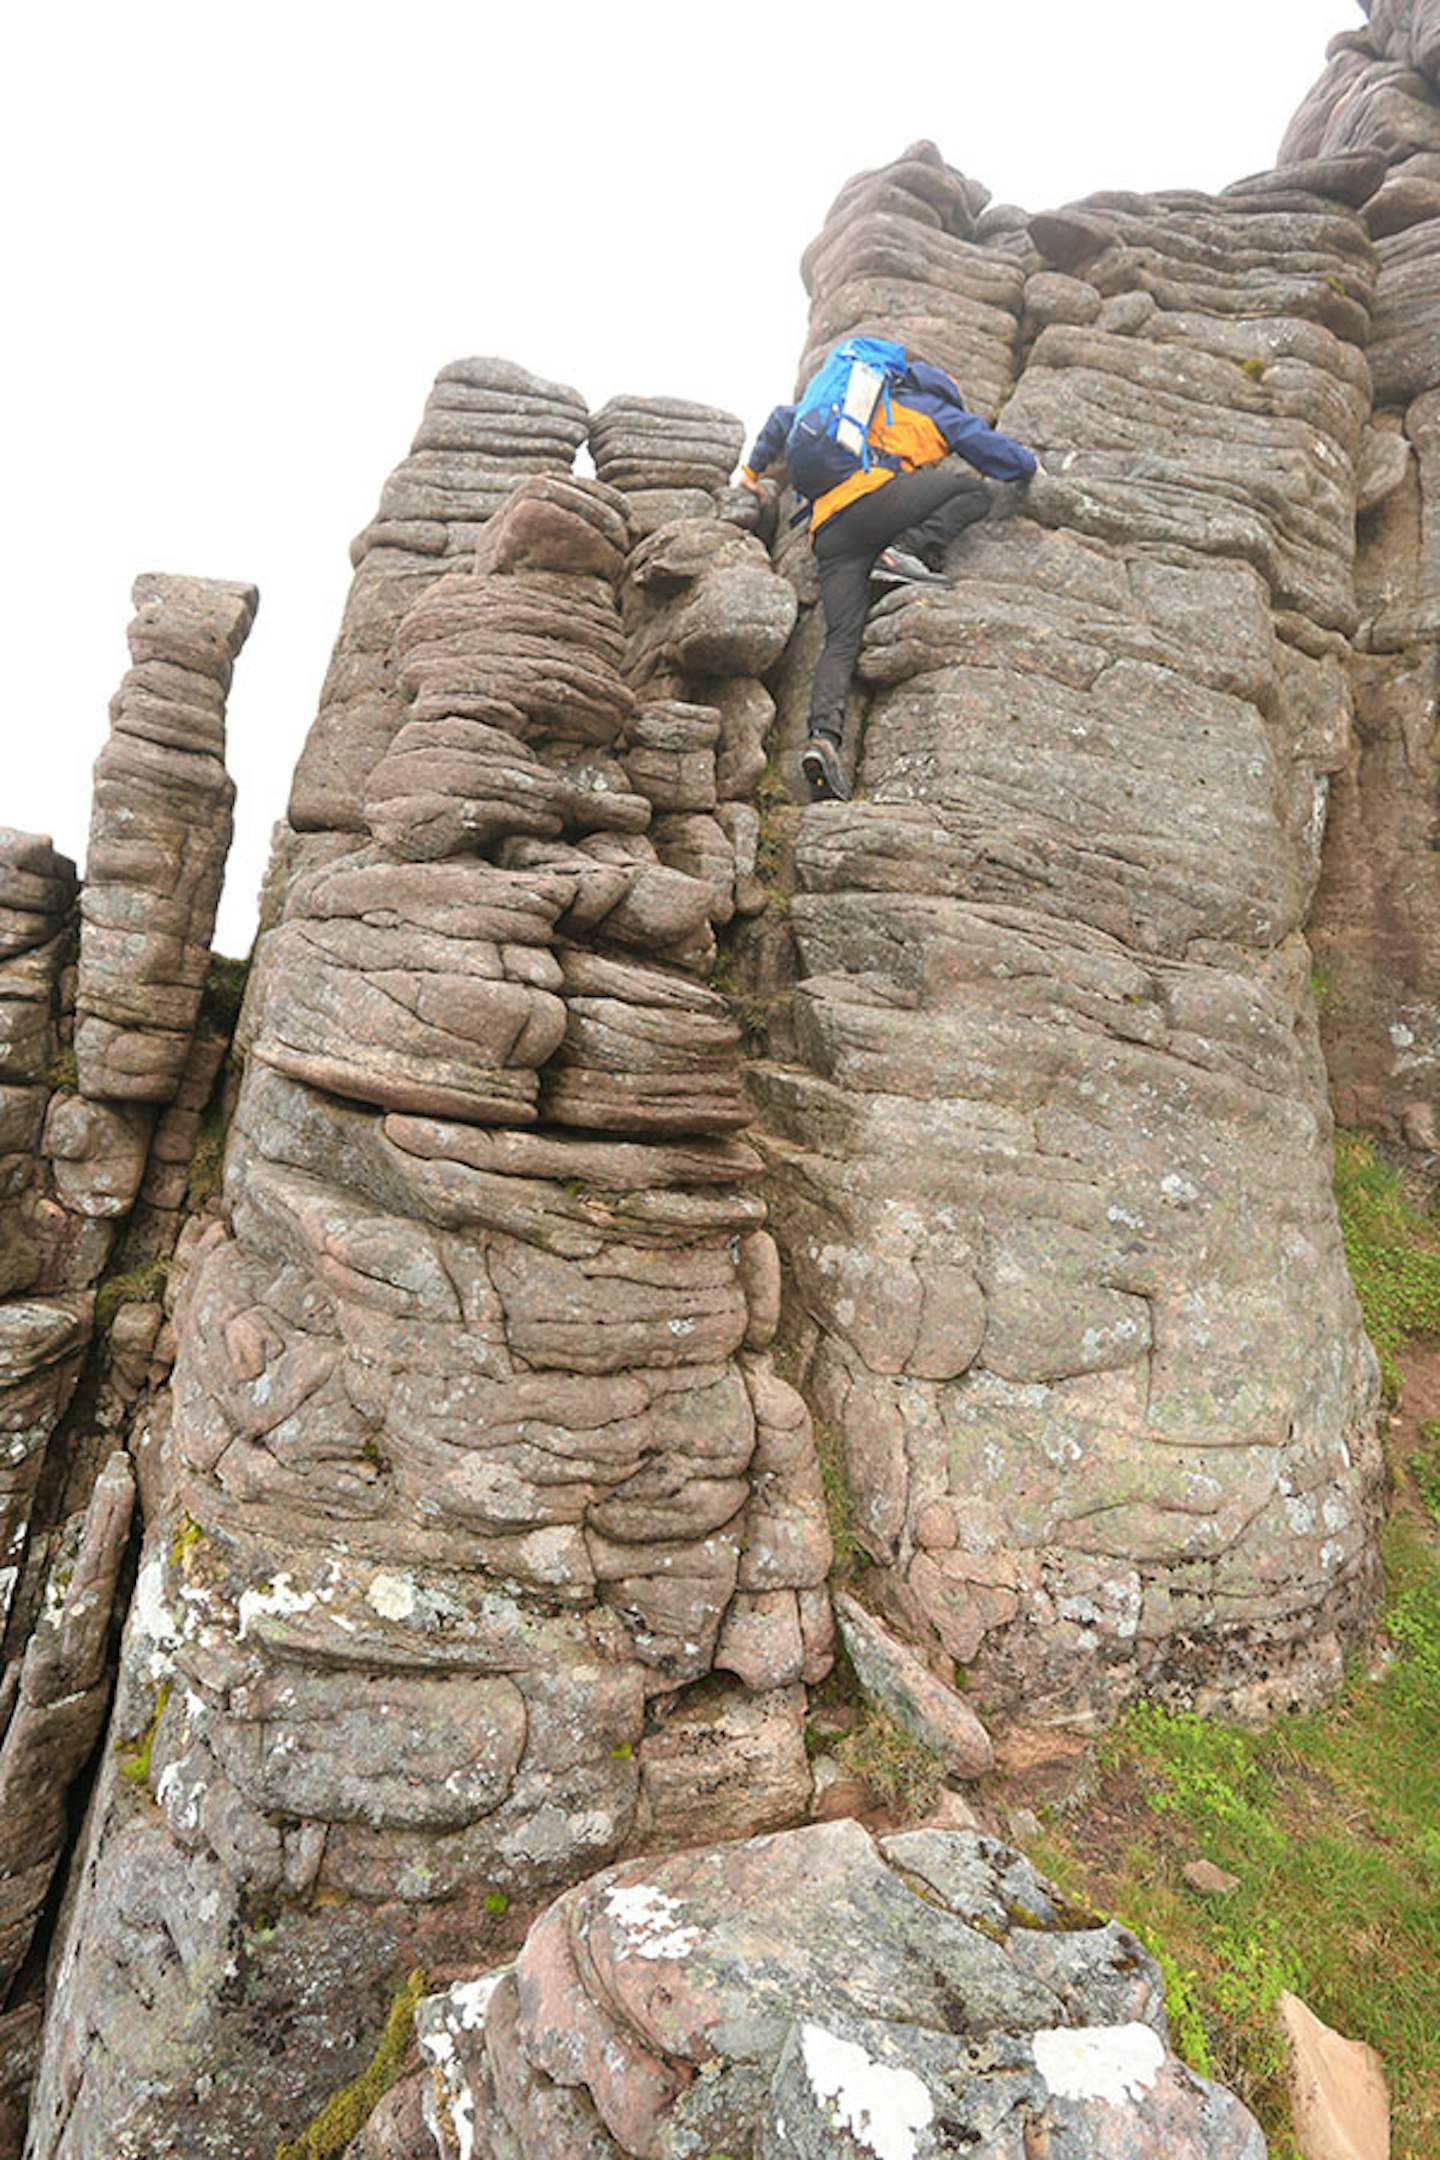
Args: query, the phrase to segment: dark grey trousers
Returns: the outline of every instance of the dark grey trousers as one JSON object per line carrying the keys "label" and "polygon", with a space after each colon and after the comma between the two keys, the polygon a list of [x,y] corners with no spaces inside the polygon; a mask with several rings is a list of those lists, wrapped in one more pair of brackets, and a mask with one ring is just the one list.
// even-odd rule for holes
{"label": "dark grey trousers", "polygon": [[957,458],[898,474],[879,488],[848,505],[824,523],[813,538],[826,636],[811,688],[810,729],[841,741],[846,699],[860,651],[870,602],[869,577],[877,556],[891,543],[923,558],[936,554],[963,530],[987,514],[991,498],[983,481]]}

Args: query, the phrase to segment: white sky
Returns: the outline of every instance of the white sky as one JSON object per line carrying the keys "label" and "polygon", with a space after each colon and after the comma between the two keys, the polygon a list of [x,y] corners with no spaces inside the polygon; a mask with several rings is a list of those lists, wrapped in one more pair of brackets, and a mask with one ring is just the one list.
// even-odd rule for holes
{"label": "white sky", "polygon": [[229,764],[241,792],[219,947],[246,950],[272,822],[282,813],[349,582],[348,541],[372,516],[384,478],[406,452],[435,371],[461,354],[500,354],[579,388],[594,406],[619,391],[703,398],[758,422],[791,388],[807,315],[797,262],[843,182],[926,136],[1001,199],[1038,211],[1104,188],[1215,187],[1268,165],[1335,32],[1363,27],[1358,0],[937,0],[931,8],[751,0],[699,8],[680,0],[571,1],[177,0],[11,0],[0,35],[0,194],[6,213],[0,426],[9,510],[0,527],[5,693],[0,822],[48,834],[84,867],[91,766],[108,732],[107,705],[126,667],[130,583],[142,569],[244,579],[260,586],[261,608],[230,697]]}

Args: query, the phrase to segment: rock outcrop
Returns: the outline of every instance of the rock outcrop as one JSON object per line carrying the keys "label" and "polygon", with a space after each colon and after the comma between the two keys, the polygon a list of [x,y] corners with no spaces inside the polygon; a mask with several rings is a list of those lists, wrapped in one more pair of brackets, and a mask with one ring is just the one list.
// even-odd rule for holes
{"label": "rock outcrop", "polygon": [[73,1829],[73,1789],[88,1764],[110,1708],[114,1647],[143,1442],[140,1405],[167,1375],[171,1345],[161,1300],[165,1268],[181,1227],[194,1144],[225,1051],[225,1037],[202,1011],[234,793],[224,768],[224,713],[231,672],[257,606],[253,587],[151,574],[136,581],[130,669],[112,706],[112,733],[99,758],[86,880],[77,923],[75,870],[43,840],[7,833],[0,842],[0,1106],[5,1135],[4,1197],[0,1204],[0,1410],[6,1448],[0,1500],[4,1666],[0,1692],[0,2054],[6,2101],[26,2085],[38,2010],[27,1961]]}
{"label": "rock outcrop", "polygon": [[978,2160],[1092,2160],[1264,2160],[1260,2129],[1234,2097],[1191,2072],[1169,2052],[1158,1968],[1125,1930],[1072,1916],[1020,1855],[984,1836],[924,1830],[872,1841],[856,1823],[837,1823],[608,1871],[558,1899],[531,1931],[515,1962],[422,2003],[417,2020],[430,2070],[425,2112],[441,2157],[584,2154],[587,2160],[655,2160],[660,2153],[751,2153],[759,2160],[910,2160],[963,2151]]}
{"label": "rock outcrop", "polygon": [[[611,2156],[718,2151],[1260,2156],[1250,2118],[1168,2055],[1155,1971],[1124,1933],[1067,1916],[1016,1857],[979,1838],[870,1836],[824,1813],[805,1748],[807,1695],[835,1656],[822,1467],[869,1567],[837,1605],[858,1687],[928,1745],[953,1783],[1065,1754],[1139,1692],[1246,1719],[1323,1699],[1370,1618],[1379,1487],[1375,1367],[1347,1279],[1332,1193],[1324,1036],[1339,1110],[1430,1163],[1437,1029],[1429,952],[1436,452],[1433,228],[1440,219],[1440,9],[1375,2],[1368,29],[1339,41],[1274,170],[1218,194],[1105,195],[1031,218],[919,146],[845,187],[803,267],[812,306],[800,371],[847,330],[896,334],[949,368],[1047,467],[954,545],[950,586],[896,591],[873,608],[851,713],[856,800],[804,809],[783,799],[819,632],[810,558],[773,503],[728,487],[742,425],[715,407],[627,393],[591,417],[579,393],[490,358],[445,367],[370,526],[273,858],[231,1079],[205,974],[229,812],[223,701],[256,595],[220,581],[142,578],[83,886],[44,840],[0,832],[0,1396],[6,1633],[0,1705],[0,2064],[32,2050],[55,1867],[63,1863],[32,2160],[266,2155],[365,2062],[404,1973],[476,1971],[423,2016],[442,2102],[399,2094],[362,2151]],[[203,1200],[195,1142],[233,1106],[222,1193]],[[107,1743],[99,1752],[120,1605],[129,1605]]]}
{"label": "rock outcrop", "polygon": [[[405,573],[416,590],[377,661],[404,706],[381,742],[345,732],[325,772],[353,792],[334,829],[285,836],[278,918],[262,940],[246,1003],[247,1068],[230,1141],[225,1217],[188,1246],[174,1317],[179,1353],[115,1718],[138,1770],[104,1775],[82,1861],[55,2012],[77,2044],[53,2056],[35,2111],[42,2151],[231,2152],[254,2115],[254,2021],[279,2025],[266,2106],[281,2128],[345,2071],[400,1945],[441,1963],[472,1942],[474,1904],[535,1896],[638,1843],[663,1849],[728,1819],[744,1830],[804,1814],[803,1686],[830,1666],[829,1539],[805,1404],[770,1365],[778,1267],[755,1182],[735,1020],[707,978],[718,924],[755,905],[755,812],[737,799],[770,707],[756,679],[785,645],[796,604],[757,539],[722,517],[724,490],[633,548],[625,495],[605,483],[540,474],[510,491],[460,567]],[[676,454],[667,431],[660,465],[627,468],[651,506]],[[694,460],[699,476],[724,480],[710,429]],[[138,1941],[131,1916],[144,1906],[160,1929]]]}
{"label": "rock outcrop", "polygon": [[[1365,225],[1347,200],[1376,176],[1363,157],[1306,189],[1281,176],[1217,197],[1103,198],[1030,222],[1024,289],[1007,229],[1014,389],[1002,424],[1042,453],[1048,473],[954,546],[949,590],[912,589],[881,600],[867,630],[858,800],[800,814],[789,922],[796,986],[771,1002],[771,1056],[753,1071],[806,1398],[837,1436],[877,1589],[896,1617],[967,1668],[982,1705],[1005,1720],[1094,1725],[1141,1687],[1250,1717],[1328,1693],[1372,1597],[1371,1527],[1380,1481],[1373,1366],[1347,1278],[1329,1180],[1329,1118],[1302,925],[1318,872],[1326,773],[1346,756],[1355,479],[1369,414],[1364,341],[1375,270]],[[926,246],[944,169],[924,147],[840,200],[813,259],[823,334],[866,323],[831,302],[823,267],[911,212]],[[763,948],[752,962],[758,985],[785,973]]]}
{"label": "rock outcrop", "polygon": [[1334,777],[1322,881],[1309,927],[1323,986],[1322,1029],[1337,1114],[1344,1123],[1379,1137],[1404,1156],[1423,1185],[1433,1191],[1440,1168],[1435,1074],[1440,1057],[1440,897],[1435,874],[1436,820],[1434,779],[1440,614],[1440,203],[1440,11],[1429,3],[1404,7],[1377,0],[1366,28],[1334,39],[1328,68],[1298,113],[1281,149],[1280,165],[1303,172],[1308,162],[1368,159],[1376,176],[1362,213],[1375,257],[1374,323],[1367,353],[1375,393],[1362,446],[1356,625],[1351,649],[1343,657],[1355,713],[1353,735]]}

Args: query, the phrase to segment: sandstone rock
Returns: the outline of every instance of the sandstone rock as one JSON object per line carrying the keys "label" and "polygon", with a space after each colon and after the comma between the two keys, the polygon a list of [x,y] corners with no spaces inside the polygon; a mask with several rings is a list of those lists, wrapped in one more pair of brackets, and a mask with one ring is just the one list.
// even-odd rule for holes
{"label": "sandstone rock", "polygon": [[426,589],[474,551],[490,519],[517,485],[528,479],[567,475],[588,427],[585,402],[579,393],[500,359],[472,358],[442,368],[428,399],[414,448],[383,489],[380,512],[353,545],[356,574],[313,724],[290,791],[290,822],[300,830],[362,831],[365,780],[408,715],[390,642],[402,616]]}
{"label": "sandstone rock", "polygon": [[673,399],[620,396],[612,399],[591,418],[589,440],[598,479],[628,494],[667,490],[688,490],[712,495],[724,489],[744,447],[744,422],[716,408]]}
{"label": "sandstone rock", "polygon": [[[1325,1159],[1329,1127],[1300,931],[1316,883],[1327,776],[1347,761],[1357,459],[1372,425],[1364,340],[1377,280],[1355,169],[1254,184],[1228,195],[1104,196],[1029,225],[1042,273],[1083,282],[1099,309],[1062,284],[1003,419],[1046,457],[1020,513],[992,519],[955,543],[951,586],[886,595],[873,609],[859,668],[864,718],[855,802],[799,815],[786,987],[771,1056],[752,1067],[776,1235],[796,1303],[805,1395],[835,1435],[860,1539],[913,1623],[964,1664],[986,1715],[1103,1719],[1143,1673],[1186,1667],[1185,1686],[1209,1687],[1190,1645],[1226,1640],[1222,1698],[1237,1711],[1334,1684],[1333,1641],[1355,1628],[1374,1585],[1368,1532],[1376,1487],[1373,1375],[1340,1259]],[[1333,1316],[1312,1336],[1281,1285],[1298,1265]],[[1233,1255],[1216,1267],[1233,1189],[1251,1195]],[[945,302],[959,317],[987,287],[958,264]],[[795,727],[805,668],[797,639],[781,713]],[[926,202],[911,218],[919,249],[930,249],[936,211]],[[1267,1399],[1247,1394],[1262,1363],[1245,1331],[1262,1326]],[[811,261],[820,296],[833,274],[824,243]],[[1199,1131],[1220,1181],[1196,1176]],[[1214,1531],[1192,1510],[1200,1474]]]}
{"label": "sandstone rock", "polygon": [[1203,1858],[1187,1863],[1182,1872],[1188,1884],[1205,1895],[1215,1897],[1228,1896],[1240,1887],[1240,1879]]}
{"label": "sandstone rock", "polygon": [[92,1098],[166,1103],[179,1087],[198,1015],[231,830],[233,786],[224,768],[224,703],[236,658],[250,630],[259,598],[252,586],[155,575],[139,578],[132,592],[137,613],[128,633],[133,665],[112,705],[112,733],[97,762],[84,892],[75,1045],[81,1093]]}
{"label": "sandstone rock", "polygon": [[965,1700],[932,1673],[872,1615],[843,1592],[835,1598],[837,1618],[847,1651],[863,1690],[887,1710],[906,1731],[933,1751],[949,1774],[963,1779],[983,1776],[993,1767],[993,1751],[984,1726]]}
{"label": "sandstone rock", "polygon": [[[722,825],[716,750],[730,728],[727,786],[755,755],[771,706],[754,678],[788,632],[795,602],[758,541],[716,512],[656,535],[634,582],[626,495],[549,469],[488,503],[487,429],[518,469],[558,427],[548,390],[451,370],[365,544],[326,692],[275,860],[245,1016],[246,1053],[219,1220],[189,1240],[175,1274],[173,1328],[128,1307],[115,1381],[123,1403],[176,1343],[173,1388],[144,1445],[148,1532],[114,1714],[143,1795],[105,1757],[71,1925],[87,1946],[64,2011],[105,2036],[81,2064],[57,2057],[37,2107],[46,2135],[112,2146],[143,2136],[193,2146],[196,2079],[212,2096],[205,2138],[288,2134],[362,2038],[336,1948],[335,1910],[376,1975],[405,1959],[451,1963],[466,1901],[538,1895],[615,1856],[638,1831],[675,1843],[719,1823],[738,1832],[803,1817],[811,1800],[801,1690],[830,1660],[823,1505],[805,1406],[763,1364],[779,1293],[753,1151],[729,1135],[750,1119],[729,1003],[702,981],[734,897],[740,851],[753,877],[759,819],[733,801]],[[332,2038],[305,2063],[284,2054],[257,2099],[250,2013],[237,2014],[229,1950],[254,1899],[283,1912],[266,1985],[333,2008]],[[78,1200],[98,1204],[103,1119],[87,1104],[56,1111],[55,1136]],[[129,1940],[146,1886],[203,1909],[176,1965]],[[625,478],[673,481],[674,413],[635,421],[664,455]],[[134,1956],[171,2040],[161,2046],[126,2014]],[[166,1125],[152,1208],[172,1199],[185,1141]],[[723,481],[739,441],[730,422],[710,478]],[[656,688],[637,696],[639,622]]]}
{"label": "sandstone rock", "polygon": [[[671,2149],[824,2155],[941,2150],[940,2141],[1000,2155],[1046,2137],[1054,2160],[1105,2150],[1137,2160],[1261,2160],[1264,2146],[1254,2122],[1230,2095],[1187,2072],[1166,2052],[1158,1975],[1135,1941],[1116,1928],[1074,1929],[1034,1885],[1047,1919],[1017,1927],[1003,1888],[1026,1864],[988,1840],[961,1832],[888,1840],[877,1850],[857,1824],[838,1822],[664,1861],[635,1861],[567,1894],[534,1927],[514,1966],[460,1984],[423,2005],[416,2022],[438,2086],[431,2117],[440,2152],[458,2156],[468,2135],[495,2154],[655,2155]],[[1032,1940],[1050,1952],[1052,1979],[1032,1978],[1020,1957]]]}
{"label": "sandstone rock", "polygon": [[1387,2160],[1391,2149],[1388,2089],[1380,2057],[1367,2045],[1346,2039],[1320,2021],[1299,1998],[1287,1991],[1278,1998],[1277,2009],[1287,2047],[1287,2069],[1296,2137],[1307,2160]]}
{"label": "sandstone rock", "polygon": [[126,1548],[135,1487],[128,1456],[116,1452],[100,1476],[84,1519],[71,1524],[63,1566],[68,1575],[62,1601],[42,1612],[25,1650],[17,1696],[0,1745],[0,1972],[7,1988],[23,1963],[50,1893],[52,1875],[70,1836],[67,1802],[71,1785],[91,1754],[108,1706],[113,1599]]}
{"label": "sandstone rock", "polygon": [[757,1823],[768,1829],[794,1823],[807,1813],[812,1786],[803,1740],[804,1692],[793,1685],[754,1695],[732,1683],[709,1682],[703,1691],[657,1706],[657,1725],[640,1747],[640,1806],[632,1836],[632,1849],[647,1852],[670,1850]]}

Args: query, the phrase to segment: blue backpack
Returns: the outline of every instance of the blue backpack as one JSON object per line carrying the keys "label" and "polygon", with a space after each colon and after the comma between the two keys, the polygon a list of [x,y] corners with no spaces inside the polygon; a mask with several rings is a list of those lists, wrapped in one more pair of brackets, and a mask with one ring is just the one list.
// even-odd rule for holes
{"label": "blue backpack", "polygon": [[804,387],[784,448],[789,479],[796,493],[813,502],[860,470],[868,470],[878,455],[887,466],[895,462],[871,450],[866,437],[877,406],[883,399],[888,420],[890,392],[904,379],[907,363],[903,346],[890,340],[858,335],[835,346]]}

